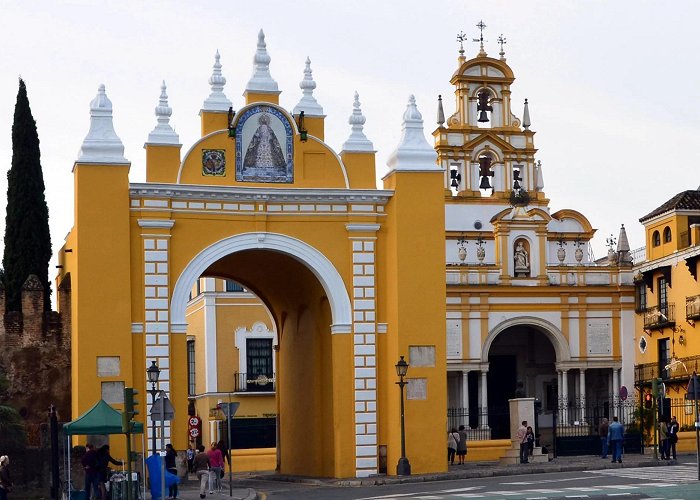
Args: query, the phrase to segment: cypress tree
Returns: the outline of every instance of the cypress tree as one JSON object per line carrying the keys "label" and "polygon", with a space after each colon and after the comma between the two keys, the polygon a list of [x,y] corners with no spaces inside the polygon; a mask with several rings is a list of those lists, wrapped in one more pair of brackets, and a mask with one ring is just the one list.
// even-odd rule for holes
{"label": "cypress tree", "polygon": [[30,109],[25,82],[20,77],[12,131],[13,152],[11,168],[8,172],[8,182],[3,264],[7,311],[21,311],[21,289],[29,274],[36,274],[44,287],[44,309],[50,311],[50,288],[48,280],[48,266],[51,255],[51,246],[48,219],[48,209],[45,198],[45,188],[40,160],[39,140],[35,121]]}

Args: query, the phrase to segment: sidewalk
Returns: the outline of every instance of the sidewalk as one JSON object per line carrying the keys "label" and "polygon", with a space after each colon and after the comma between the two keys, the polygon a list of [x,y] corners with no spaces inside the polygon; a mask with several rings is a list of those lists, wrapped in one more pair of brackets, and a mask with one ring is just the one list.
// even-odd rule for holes
{"label": "sidewalk", "polygon": [[[268,482],[272,481],[289,482],[319,486],[329,486],[352,487],[449,480],[468,479],[498,476],[509,476],[525,474],[544,474],[556,472],[565,472],[591,470],[665,466],[696,462],[696,454],[679,454],[676,461],[655,460],[652,455],[631,454],[623,456],[623,464],[611,463],[610,458],[602,459],[598,456],[581,456],[559,457],[546,463],[514,465],[502,465],[498,462],[469,462],[464,465],[449,466],[448,472],[416,475],[399,477],[382,475],[365,478],[331,479],[281,475],[273,472],[236,474],[234,478],[233,496],[229,497],[228,482],[226,477],[223,481],[223,489],[221,493],[207,494],[208,499],[215,500],[232,498],[250,500],[257,498],[256,483],[262,481]],[[198,483],[192,479],[180,486],[179,499],[190,500],[199,499]]]}

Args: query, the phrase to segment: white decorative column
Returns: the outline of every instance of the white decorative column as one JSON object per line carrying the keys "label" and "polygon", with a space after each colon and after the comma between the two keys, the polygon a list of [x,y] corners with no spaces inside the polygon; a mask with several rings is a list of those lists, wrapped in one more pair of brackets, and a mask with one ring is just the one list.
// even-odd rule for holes
{"label": "white decorative column", "polygon": [[[170,379],[169,294],[169,253],[170,231],[174,224],[173,220],[153,219],[139,219],[138,223],[142,230],[144,254],[144,281],[145,361],[142,374],[146,379],[146,370],[154,360],[161,371],[156,389],[170,392]],[[149,419],[147,431],[148,438],[147,442],[151,442],[155,426],[156,437],[160,438],[160,423],[154,426],[153,421]],[[168,200],[143,200],[144,206],[163,208],[167,208]],[[171,421],[165,421],[163,434],[166,441],[170,440]],[[146,407],[147,415],[151,412],[152,401],[149,396]],[[132,200],[132,206],[139,206],[139,200]],[[146,382],[146,388],[150,390],[151,386]]]}
{"label": "white decorative column", "polygon": [[581,421],[585,422],[587,418],[586,413],[586,397],[585,368],[579,368],[579,402],[581,410],[580,417]]}
{"label": "white decorative column", "polygon": [[201,290],[203,297],[204,333],[204,351],[206,371],[205,376],[205,392],[209,393],[218,392],[218,369],[217,346],[217,332],[215,278],[204,278],[204,285]]}
{"label": "white decorative column", "polygon": [[375,274],[376,232],[381,226],[377,224],[346,224],[352,247],[353,271],[353,291],[354,375],[355,438],[355,451],[356,477],[366,477],[377,474],[378,469],[377,444],[377,371],[376,341],[377,328],[376,317]]}
{"label": "white decorative column", "polygon": [[562,402],[563,400],[561,415],[561,420],[565,425],[569,425],[568,410],[568,403],[569,399],[568,386],[568,370],[562,370]]}
{"label": "white decorative column", "polygon": [[612,386],[613,384],[612,391],[612,399],[615,405],[617,405],[619,398],[619,370],[616,368],[612,368],[612,380],[613,378]]}
{"label": "white decorative column", "polygon": [[488,406],[487,377],[488,371],[482,370],[481,373],[481,406],[480,410],[481,418],[481,429],[489,429],[488,414]]}
{"label": "white decorative column", "polygon": [[467,415],[469,412],[469,396],[468,379],[468,375],[469,371],[463,369],[462,374],[462,408],[467,408]]}

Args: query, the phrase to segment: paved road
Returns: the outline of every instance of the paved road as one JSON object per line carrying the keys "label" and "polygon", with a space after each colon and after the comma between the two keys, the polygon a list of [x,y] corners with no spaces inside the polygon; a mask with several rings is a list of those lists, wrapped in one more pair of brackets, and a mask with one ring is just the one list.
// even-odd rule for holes
{"label": "paved road", "polygon": [[271,481],[260,482],[255,487],[261,497],[271,500],[292,499],[418,500],[445,500],[470,498],[497,499],[562,499],[566,498],[611,499],[622,496],[625,500],[638,498],[655,499],[676,499],[693,500],[700,499],[700,484],[697,480],[697,466],[686,463],[667,467],[635,467],[619,469],[596,470],[458,480],[399,484],[368,487],[344,487],[324,485],[282,484]]}

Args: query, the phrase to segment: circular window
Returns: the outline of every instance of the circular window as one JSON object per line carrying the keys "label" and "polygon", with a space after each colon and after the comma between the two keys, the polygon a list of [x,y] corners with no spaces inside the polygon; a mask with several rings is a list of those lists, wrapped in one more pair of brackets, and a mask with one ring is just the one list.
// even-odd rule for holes
{"label": "circular window", "polygon": [[480,220],[476,220],[474,223],[474,228],[478,230],[480,230],[482,227],[482,222]]}
{"label": "circular window", "polygon": [[644,354],[647,348],[648,344],[648,343],[643,335],[641,337],[638,344],[639,349],[642,354]]}

